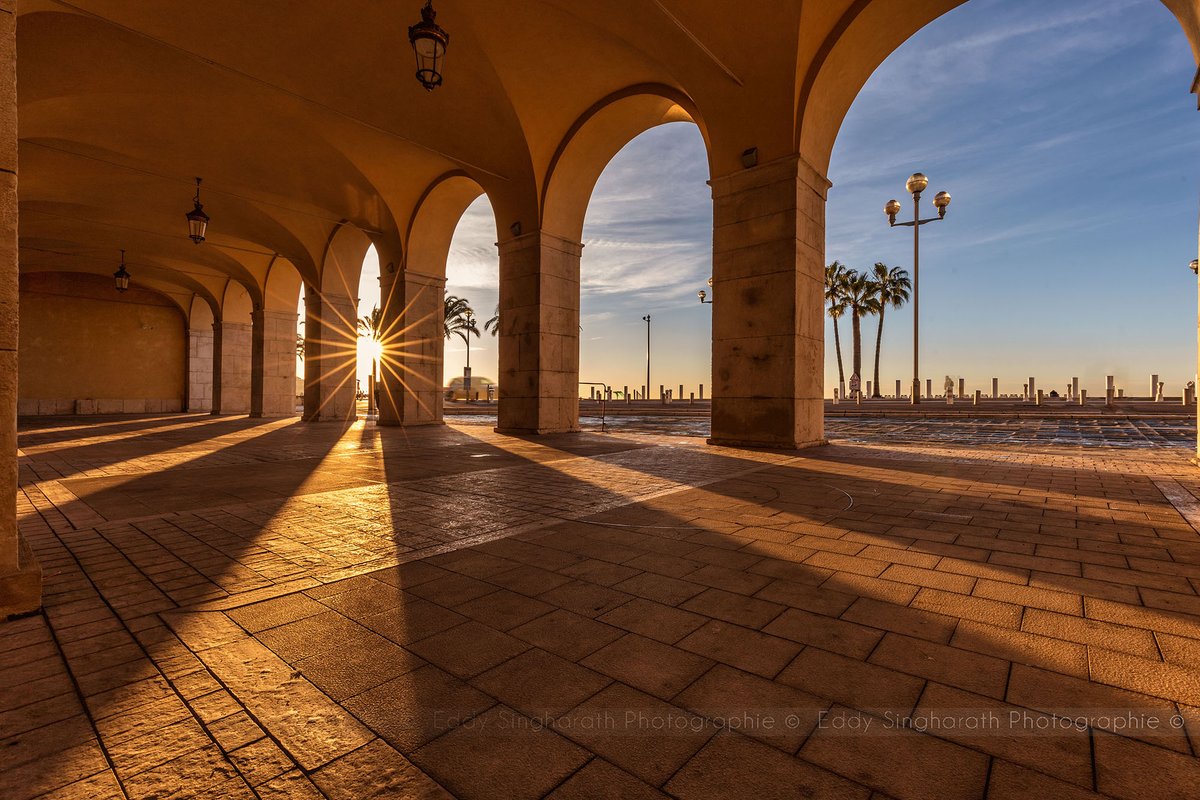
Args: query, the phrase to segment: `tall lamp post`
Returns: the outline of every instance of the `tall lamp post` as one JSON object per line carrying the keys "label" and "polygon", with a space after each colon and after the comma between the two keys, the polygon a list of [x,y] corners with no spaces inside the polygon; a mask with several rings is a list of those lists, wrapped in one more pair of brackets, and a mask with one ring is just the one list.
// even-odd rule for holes
{"label": "tall lamp post", "polygon": [[[702,304],[710,304],[714,301],[707,299],[707,292],[701,288],[697,293],[699,300]],[[711,289],[712,287],[713,279],[710,277],[707,281],[707,286]]]}
{"label": "tall lamp post", "polygon": [[475,320],[471,312],[468,310],[465,320],[465,332],[464,339],[466,346],[466,364],[464,370],[464,381],[465,403],[471,404],[471,376],[469,339],[471,330],[474,328]]}
{"label": "tall lamp post", "polygon": [[913,331],[913,374],[911,394],[911,404],[918,404],[920,400],[919,351],[919,230],[921,225],[944,219],[951,197],[947,191],[938,192],[932,201],[938,212],[938,217],[920,219],[920,199],[922,192],[928,187],[928,178],[923,174],[918,172],[910,176],[906,183],[906,189],[912,194],[913,200],[914,216],[912,221],[897,223],[896,218],[901,209],[901,203],[893,198],[886,204],[884,210],[892,227],[909,226],[913,227],[913,308],[914,312]]}
{"label": "tall lamp post", "polygon": [[651,381],[651,315],[647,314],[642,318],[646,323],[647,328],[646,349],[646,383],[644,400],[649,399],[651,388],[650,379]]}

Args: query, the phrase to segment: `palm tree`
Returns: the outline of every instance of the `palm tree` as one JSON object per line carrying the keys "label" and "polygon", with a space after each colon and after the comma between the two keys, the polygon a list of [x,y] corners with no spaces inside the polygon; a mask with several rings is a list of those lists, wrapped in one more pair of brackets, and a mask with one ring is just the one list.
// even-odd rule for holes
{"label": "palm tree", "polygon": [[498,335],[499,328],[500,312],[499,302],[497,303],[492,317],[484,322],[484,329],[494,337]]}
{"label": "palm tree", "polygon": [[[376,356],[381,344],[383,331],[381,310],[376,304],[369,314],[358,318],[357,323],[358,334],[360,338],[365,337],[370,339],[376,346],[371,357],[371,379],[372,387],[378,387],[378,380]],[[375,411],[375,393],[368,393],[368,413]]]}
{"label": "palm tree", "polygon": [[444,298],[444,337],[449,340],[452,335],[458,335],[467,341],[467,337],[472,333],[477,337],[480,335],[475,323],[473,310],[466,299],[451,295],[447,292]]}
{"label": "palm tree", "polygon": [[878,312],[879,306],[876,296],[874,282],[866,275],[850,269],[846,282],[845,304],[851,316],[853,341],[853,375],[858,376],[861,383],[861,318]]}
{"label": "palm tree", "polygon": [[889,268],[885,263],[876,262],[873,268],[872,279],[875,289],[875,298],[878,305],[879,324],[878,326],[874,367],[874,382],[873,397],[880,397],[879,383],[880,361],[880,352],[885,312],[888,306],[898,309],[910,299],[911,281],[907,271],[898,267]]}
{"label": "palm tree", "polygon": [[849,273],[846,267],[836,260],[825,268],[824,288],[824,296],[829,305],[828,315],[833,319],[835,346],[839,375],[839,386],[841,394],[845,395],[845,380],[838,324],[838,320],[844,313],[846,309],[845,297],[846,281]]}

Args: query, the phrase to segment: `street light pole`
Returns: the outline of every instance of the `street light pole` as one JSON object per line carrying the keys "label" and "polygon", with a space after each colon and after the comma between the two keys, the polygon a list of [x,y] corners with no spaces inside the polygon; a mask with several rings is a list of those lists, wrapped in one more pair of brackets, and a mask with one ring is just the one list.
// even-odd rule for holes
{"label": "street light pole", "polygon": [[888,217],[890,226],[911,226],[914,232],[913,247],[913,308],[914,312],[913,331],[913,374],[910,403],[918,405],[920,401],[919,343],[919,230],[921,225],[944,219],[947,208],[951,200],[950,194],[943,191],[935,195],[933,202],[938,211],[938,217],[920,219],[920,195],[928,187],[928,180],[924,174],[918,172],[913,174],[906,183],[906,189],[913,195],[914,221],[897,223],[895,218],[901,209],[899,201],[893,199],[886,204],[884,210]]}
{"label": "street light pole", "polygon": [[647,327],[646,350],[646,384],[644,400],[649,398],[651,388],[651,315],[647,314],[642,318],[646,323]]}
{"label": "street light pole", "polygon": [[464,381],[465,401],[468,405],[471,401],[471,377],[469,337],[475,321],[471,314],[467,312],[465,323],[465,332],[464,339],[466,346],[466,363],[464,371]]}

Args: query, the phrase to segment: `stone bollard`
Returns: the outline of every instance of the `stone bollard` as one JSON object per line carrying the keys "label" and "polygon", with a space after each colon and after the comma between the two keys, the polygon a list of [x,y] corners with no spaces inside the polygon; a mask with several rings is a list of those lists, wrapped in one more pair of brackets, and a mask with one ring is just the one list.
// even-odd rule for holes
{"label": "stone bollard", "polygon": [[681,402],[684,396],[684,387],[681,383],[679,386],[679,391],[678,396]]}
{"label": "stone bollard", "polygon": [[840,402],[840,394],[839,389],[835,387],[833,391],[833,404],[837,406]]}
{"label": "stone bollard", "polygon": [[1115,396],[1115,389],[1111,388],[1106,389],[1106,393],[1105,402],[1106,406],[1111,407]]}
{"label": "stone bollard", "polygon": [[932,398],[932,379],[926,379],[925,396],[928,398]]}
{"label": "stone bollard", "polygon": [[1163,402],[1164,398],[1164,388],[1165,382],[1159,381],[1157,384],[1155,396],[1155,402]]}
{"label": "stone bollard", "polygon": [[901,387],[902,381],[897,379],[895,383],[895,396],[898,400],[902,395]]}
{"label": "stone bollard", "polygon": [[965,398],[965,379],[959,377],[958,382],[958,396]]}
{"label": "stone bollard", "polygon": [[689,393],[689,405],[694,405],[696,397],[696,396],[694,392],[693,393]]}
{"label": "stone bollard", "polygon": [[992,377],[992,390],[991,395],[993,399],[997,399],[999,397],[998,388],[998,378]]}
{"label": "stone bollard", "polygon": [[1030,375],[1028,386],[1029,399],[1036,399],[1036,382],[1034,377]]}
{"label": "stone bollard", "polygon": [[1040,407],[1043,403],[1043,391],[1038,389],[1035,395],[1035,404]]}
{"label": "stone bollard", "polygon": [[1029,400],[1029,384],[1023,384],[1023,389],[1022,400]]}
{"label": "stone bollard", "polygon": [[1078,404],[1081,406],[1086,405],[1087,395],[1086,389],[1081,389],[1076,396],[1078,397]]}
{"label": "stone bollard", "polygon": [[1071,383],[1072,387],[1072,397],[1078,397],[1080,392],[1079,385],[1079,377],[1072,377]]}
{"label": "stone bollard", "polygon": [[699,388],[698,399],[703,402],[704,399],[704,384],[699,384]]}
{"label": "stone bollard", "polygon": [[1151,397],[1157,402],[1161,393],[1161,385],[1158,374],[1151,374]]}
{"label": "stone bollard", "polygon": [[973,397],[973,405],[977,406],[980,404],[981,396],[981,390],[975,390]]}

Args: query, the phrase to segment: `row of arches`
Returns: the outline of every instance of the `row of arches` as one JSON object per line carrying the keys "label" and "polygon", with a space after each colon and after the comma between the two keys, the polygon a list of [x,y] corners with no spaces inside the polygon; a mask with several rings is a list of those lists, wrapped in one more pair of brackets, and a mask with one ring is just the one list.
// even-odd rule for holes
{"label": "row of arches", "polygon": [[[323,171],[291,175],[264,159],[257,174],[295,189],[288,206],[226,191],[230,238],[183,255],[176,246],[152,246],[149,234],[131,237],[155,256],[143,262],[144,274],[202,298],[213,318],[214,354],[250,360],[250,413],[281,413],[284,409],[283,324],[303,286],[305,305],[304,408],[308,419],[343,419],[354,414],[355,288],[364,253],[372,244],[379,254],[384,325],[381,424],[424,424],[439,421],[442,350],[440,311],[450,239],[466,207],[484,193],[495,211],[500,267],[500,430],[523,432],[570,430],[577,424],[579,269],[584,213],[598,176],[616,152],[639,133],[668,121],[694,123],[705,141],[714,204],[713,291],[725,299],[714,311],[714,439],[798,446],[820,439],[824,205],[829,157],[842,117],[870,73],[902,40],[959,1],[931,0],[905,4],[855,0],[794,9],[801,24],[761,31],[763,59],[713,80],[683,67],[669,80],[612,83],[560,130],[521,116],[519,91],[507,90],[508,109],[480,120],[502,128],[469,159],[450,146],[472,144],[470,130],[448,132],[445,152],[412,140],[399,167],[386,171],[370,154],[379,136],[349,132],[348,114],[293,133],[304,164],[321,162]],[[87,140],[92,131],[80,127],[70,98],[91,97],[98,77],[73,83],[69,92],[35,76],[33,93],[23,103],[22,158],[28,150],[36,177],[21,197],[23,248],[79,258],[54,237],[64,216],[103,233],[111,222],[93,208],[69,208],[60,200],[65,186],[78,191],[124,168],[128,153],[94,147],[86,155],[61,144]],[[233,86],[236,76],[225,74],[202,90],[205,101],[279,108],[281,101]],[[58,11],[24,15],[33,34],[52,40],[51,22],[87,27],[101,23]],[[183,64],[196,54],[152,36],[137,57]],[[144,72],[128,74],[129,96],[117,106],[133,108],[159,89]],[[212,402],[218,411],[246,389],[214,368]],[[1166,0],[1195,41],[1198,21],[1190,3]],[[75,183],[63,182],[62,158],[90,160]],[[245,158],[220,148],[205,156],[215,165]],[[204,313],[188,309],[188,331],[200,337]],[[511,152],[511,118],[524,126],[519,152]],[[581,12],[607,38],[613,23]],[[251,138],[282,143],[279,136],[255,129]],[[127,209],[155,217],[148,204],[155,196]],[[574,109],[591,99],[583,91],[570,99]],[[331,206],[350,213],[330,218]]]}

